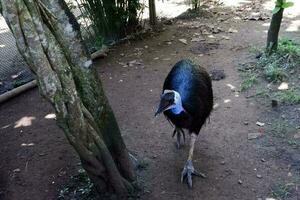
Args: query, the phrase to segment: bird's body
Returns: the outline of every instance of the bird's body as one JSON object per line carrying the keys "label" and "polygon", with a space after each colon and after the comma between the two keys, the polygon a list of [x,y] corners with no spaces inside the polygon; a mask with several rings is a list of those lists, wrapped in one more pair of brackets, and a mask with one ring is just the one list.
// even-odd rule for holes
{"label": "bird's body", "polygon": [[196,172],[192,163],[192,159],[195,141],[202,127],[212,110],[213,106],[213,96],[212,85],[210,77],[204,68],[194,65],[190,60],[182,60],[176,63],[166,78],[163,86],[163,90],[159,107],[156,113],[156,115],[163,112],[164,114],[171,123],[175,125],[175,129],[173,135],[177,134],[177,146],[179,149],[181,142],[181,135],[185,138],[183,129],[186,129],[191,135],[190,149],[188,159],[181,175],[181,181],[185,176],[187,177],[189,186],[192,187],[192,175],[199,175],[204,176],[204,175]]}
{"label": "bird's body", "polygon": [[205,122],[211,111],[213,107],[213,95],[211,81],[208,73],[202,67],[193,65],[190,61],[186,60],[181,60],[174,66],[168,75],[164,83],[163,91],[168,90],[173,90],[179,93],[181,97],[182,104],[184,111],[179,114],[174,114],[173,109],[167,110],[163,112],[169,120],[177,127],[187,129],[190,133],[194,133],[198,134],[202,126]]}

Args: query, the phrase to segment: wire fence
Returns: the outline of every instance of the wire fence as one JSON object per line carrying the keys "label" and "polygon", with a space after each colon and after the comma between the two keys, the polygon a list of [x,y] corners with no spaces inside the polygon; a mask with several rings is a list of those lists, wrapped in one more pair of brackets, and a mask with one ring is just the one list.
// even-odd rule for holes
{"label": "wire fence", "polygon": [[6,92],[26,83],[34,79],[34,76],[29,69],[26,63],[18,51],[15,40],[4,19],[0,14],[0,95]]}

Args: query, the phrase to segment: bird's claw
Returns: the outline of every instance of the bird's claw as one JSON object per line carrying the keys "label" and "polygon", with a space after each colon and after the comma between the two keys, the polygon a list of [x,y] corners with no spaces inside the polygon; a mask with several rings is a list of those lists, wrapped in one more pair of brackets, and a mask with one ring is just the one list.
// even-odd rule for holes
{"label": "bird's claw", "polygon": [[[184,145],[185,143],[185,134],[183,130],[179,128],[175,128],[172,135],[173,138],[176,134],[176,145],[177,149],[180,149],[181,145]],[[183,138],[183,142],[181,139],[181,134]]]}
{"label": "bird's claw", "polygon": [[186,177],[187,179],[187,181],[189,188],[192,188],[192,175],[198,176],[204,178],[206,178],[206,175],[200,172],[197,172],[194,168],[192,162],[192,160],[188,160],[185,165],[184,168],[181,173],[181,182],[183,183],[184,178]]}

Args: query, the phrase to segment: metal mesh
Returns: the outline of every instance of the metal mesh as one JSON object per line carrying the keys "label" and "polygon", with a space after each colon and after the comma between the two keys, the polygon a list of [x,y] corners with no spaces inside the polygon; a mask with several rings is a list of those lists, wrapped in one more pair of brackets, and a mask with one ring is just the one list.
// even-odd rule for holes
{"label": "metal mesh", "polygon": [[24,84],[34,79],[34,76],[29,69],[26,63],[18,51],[16,45],[15,40],[6,23],[3,17],[0,14],[0,94],[4,93],[14,88]]}

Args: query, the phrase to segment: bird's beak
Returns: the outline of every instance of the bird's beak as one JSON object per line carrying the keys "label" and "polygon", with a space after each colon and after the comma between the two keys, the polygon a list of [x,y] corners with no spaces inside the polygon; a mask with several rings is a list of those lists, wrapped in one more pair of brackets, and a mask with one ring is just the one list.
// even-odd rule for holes
{"label": "bird's beak", "polygon": [[158,111],[156,111],[154,116],[156,117],[158,115],[169,108],[172,104],[168,103],[170,102],[164,101],[163,98],[160,102],[159,106],[157,110]]}

